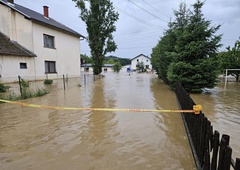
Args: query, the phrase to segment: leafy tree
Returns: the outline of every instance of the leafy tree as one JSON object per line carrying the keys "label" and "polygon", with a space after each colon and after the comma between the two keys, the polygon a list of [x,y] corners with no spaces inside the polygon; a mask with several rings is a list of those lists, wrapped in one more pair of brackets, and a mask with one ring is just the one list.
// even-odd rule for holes
{"label": "leafy tree", "polygon": [[174,34],[171,29],[165,33],[165,34],[158,43],[152,50],[151,59],[152,66],[156,71],[159,77],[160,78],[167,82],[167,74],[168,68],[171,62],[174,60],[172,56],[172,52],[174,51],[174,46],[176,39]]}
{"label": "leafy tree", "polygon": [[[156,72],[161,79],[163,77],[163,73],[161,73],[162,70],[160,68],[161,66],[160,61],[161,61],[160,57],[161,53],[160,54],[161,41],[159,40],[157,45],[152,49],[151,57],[150,61],[151,59],[151,63],[154,70],[156,70]],[[164,71],[168,69],[163,69],[163,71]]]}
{"label": "leafy tree", "polygon": [[88,63],[92,63],[93,62],[92,58],[91,58],[84,54],[80,54],[81,58],[85,60],[87,64]]}
{"label": "leafy tree", "polygon": [[128,58],[121,58],[114,56],[110,55],[112,56],[109,56],[105,57],[105,60],[108,60],[113,59],[115,63],[116,62],[120,62],[120,63],[122,66],[131,64],[131,60]]}
{"label": "leafy tree", "polygon": [[[218,58],[220,65],[221,70],[230,69],[240,69],[240,42],[238,39],[235,43],[234,47],[230,48],[230,47],[231,46],[227,47],[227,52],[223,52],[219,54]],[[231,75],[235,77],[236,78],[236,82],[240,81],[239,80],[240,75],[240,71],[238,70],[229,70],[228,73],[228,75]]]}
{"label": "leafy tree", "polygon": [[117,62],[113,65],[113,69],[115,73],[116,71],[118,73],[121,69],[122,67],[120,63],[118,62]]}
{"label": "leafy tree", "polygon": [[138,62],[136,66],[139,70],[140,73],[140,71],[143,72],[145,66],[143,62]]}
{"label": "leafy tree", "polygon": [[[71,0],[75,2],[76,2],[76,6],[81,10],[80,17],[86,24],[88,35],[88,41],[93,61],[93,73],[95,74],[99,74],[102,72],[102,68],[104,59],[104,57],[108,52],[112,52],[116,50],[117,46],[114,41],[112,33],[117,30],[114,24],[118,19],[118,13],[114,11],[113,3],[109,0]],[[85,3],[89,2],[89,4]]]}
{"label": "leafy tree", "polygon": [[131,64],[131,60],[128,58],[119,58],[119,61],[122,66]]}
{"label": "leafy tree", "polygon": [[110,60],[106,60],[105,59],[104,64],[115,64],[115,62],[113,58],[108,59]]}
{"label": "leafy tree", "polygon": [[176,32],[176,39],[177,37],[175,48],[175,61],[170,64],[168,71],[167,77],[169,81],[173,84],[177,81],[179,81],[187,91],[195,93],[201,92],[202,88],[210,88],[214,87],[216,83],[217,73],[217,67],[213,59],[217,54],[217,50],[221,45],[219,43],[221,39],[221,35],[214,35],[220,27],[220,25],[214,27],[210,27],[211,22],[206,20],[203,16],[201,9],[205,2],[198,1],[193,5],[194,11],[190,13],[189,17],[188,22],[181,30],[179,28]]}

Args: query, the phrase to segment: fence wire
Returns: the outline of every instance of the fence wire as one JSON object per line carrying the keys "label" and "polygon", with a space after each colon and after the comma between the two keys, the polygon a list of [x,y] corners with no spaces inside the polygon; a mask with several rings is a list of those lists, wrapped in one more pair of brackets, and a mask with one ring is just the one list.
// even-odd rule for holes
{"label": "fence wire", "polygon": [[102,78],[102,77],[98,75],[94,75],[91,73],[83,73],[80,77],[65,75],[57,79],[52,79],[54,83],[50,84],[44,84],[44,80],[45,82],[46,78],[42,77],[42,80],[36,80],[35,81],[33,77],[19,76],[21,77],[15,76],[17,77],[0,78],[0,83],[10,87],[7,91],[8,92],[4,92],[0,93],[0,98],[5,99],[10,97],[8,96],[20,96],[21,94],[21,83],[19,83],[19,78],[24,80],[30,86],[26,88],[28,92],[35,92],[40,89],[41,90],[46,90],[50,93],[55,91],[64,90],[70,89],[76,87],[93,83],[93,82]]}

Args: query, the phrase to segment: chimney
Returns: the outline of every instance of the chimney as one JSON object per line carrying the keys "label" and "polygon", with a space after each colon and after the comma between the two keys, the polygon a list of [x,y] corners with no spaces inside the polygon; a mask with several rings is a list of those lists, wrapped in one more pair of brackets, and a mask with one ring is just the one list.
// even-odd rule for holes
{"label": "chimney", "polygon": [[48,6],[43,6],[43,10],[44,14],[45,17],[49,18]]}
{"label": "chimney", "polygon": [[14,0],[8,0],[6,1],[12,4],[14,4]]}

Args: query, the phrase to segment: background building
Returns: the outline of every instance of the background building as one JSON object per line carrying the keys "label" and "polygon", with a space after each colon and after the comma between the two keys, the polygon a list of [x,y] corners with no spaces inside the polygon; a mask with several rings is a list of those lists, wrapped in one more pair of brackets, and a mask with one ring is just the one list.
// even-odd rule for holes
{"label": "background building", "polygon": [[138,68],[137,69],[137,64],[142,62],[144,64],[144,68],[151,70],[152,70],[152,67],[151,62],[149,57],[143,54],[141,54],[137,56],[132,59],[131,60],[131,70],[137,70]]}

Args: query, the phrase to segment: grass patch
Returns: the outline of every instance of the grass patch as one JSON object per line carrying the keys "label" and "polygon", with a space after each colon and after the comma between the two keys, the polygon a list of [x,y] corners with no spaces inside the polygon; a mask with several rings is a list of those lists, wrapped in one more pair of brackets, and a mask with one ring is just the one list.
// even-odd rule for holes
{"label": "grass patch", "polygon": [[46,89],[38,89],[37,91],[33,92],[25,90],[23,91],[22,95],[17,95],[14,93],[10,93],[12,94],[7,95],[4,97],[2,97],[2,99],[7,100],[12,100],[10,101],[25,99],[29,98],[38,97],[45,95],[49,93]]}

